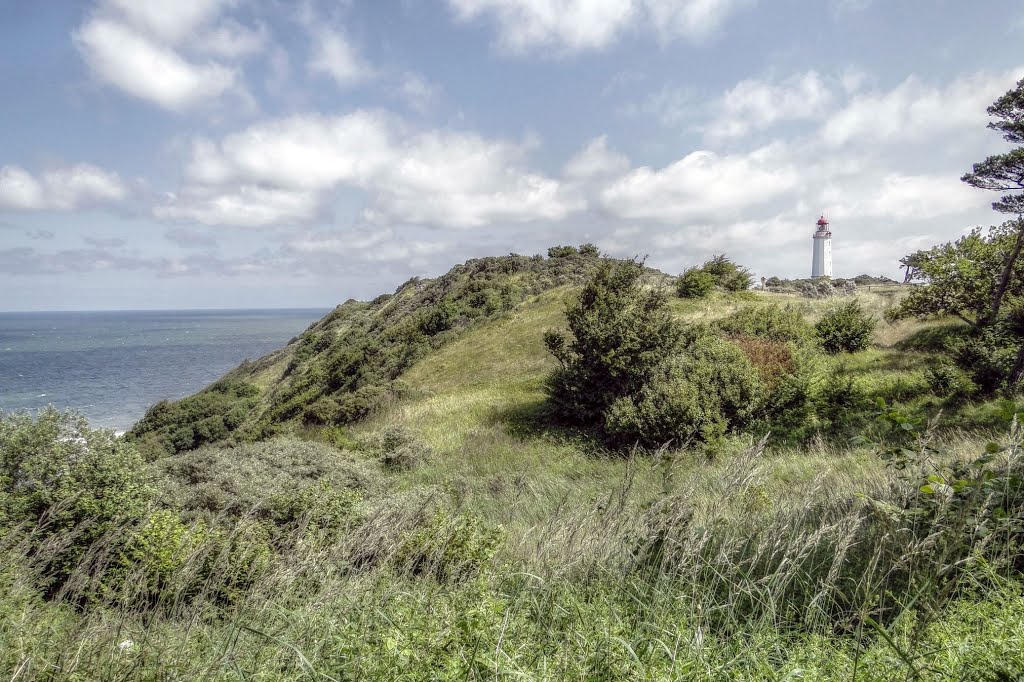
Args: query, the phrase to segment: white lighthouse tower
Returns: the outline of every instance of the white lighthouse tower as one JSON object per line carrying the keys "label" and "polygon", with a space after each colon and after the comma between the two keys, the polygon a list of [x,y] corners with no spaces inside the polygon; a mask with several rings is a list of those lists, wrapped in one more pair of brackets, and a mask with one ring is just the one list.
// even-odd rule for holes
{"label": "white lighthouse tower", "polygon": [[817,228],[813,236],[812,280],[825,277],[832,278],[832,266],[831,233],[828,220],[822,215],[817,222]]}

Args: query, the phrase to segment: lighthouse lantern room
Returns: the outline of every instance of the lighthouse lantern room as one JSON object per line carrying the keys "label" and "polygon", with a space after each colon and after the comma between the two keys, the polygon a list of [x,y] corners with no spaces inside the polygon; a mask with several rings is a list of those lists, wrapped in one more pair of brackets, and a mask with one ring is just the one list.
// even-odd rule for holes
{"label": "lighthouse lantern room", "polygon": [[832,260],[831,239],[832,235],[828,220],[822,215],[817,222],[817,228],[813,236],[812,280],[824,277],[832,278]]}

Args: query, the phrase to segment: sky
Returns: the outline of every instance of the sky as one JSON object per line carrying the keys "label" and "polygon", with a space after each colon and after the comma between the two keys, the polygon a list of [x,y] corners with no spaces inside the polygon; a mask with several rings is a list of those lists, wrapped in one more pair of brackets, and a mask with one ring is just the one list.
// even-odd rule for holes
{"label": "sky", "polygon": [[592,242],[614,257],[647,257],[647,264],[673,274],[723,252],[761,276],[809,277],[814,224],[822,212],[832,221],[834,276],[899,275],[899,257],[1001,220],[989,207],[997,197],[958,181],[971,164],[1009,147],[987,124],[986,106],[1024,77],[1024,6],[1017,0],[449,0],[113,0],[42,2],[0,1],[0,310],[55,310],[322,307],[392,291],[411,276],[436,276],[466,259],[491,255],[544,253],[550,245]]}

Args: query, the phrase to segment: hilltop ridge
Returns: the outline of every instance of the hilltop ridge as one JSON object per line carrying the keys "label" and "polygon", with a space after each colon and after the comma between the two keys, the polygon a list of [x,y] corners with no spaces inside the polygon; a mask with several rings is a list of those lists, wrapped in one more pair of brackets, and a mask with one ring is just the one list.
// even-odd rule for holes
{"label": "hilltop ridge", "polygon": [[[464,335],[469,330],[510,313],[531,297],[560,287],[580,285],[603,258],[594,246],[551,248],[549,257],[510,255],[472,259],[433,279],[411,278],[390,294],[383,294],[368,302],[347,300],[280,349],[252,362],[247,361],[199,393],[177,401],[163,401],[152,406],[128,434],[153,456],[181,451],[225,440],[260,440],[290,427],[316,428],[352,424],[409,389],[401,376],[421,359]],[[651,281],[668,281],[669,275],[648,269]]]}

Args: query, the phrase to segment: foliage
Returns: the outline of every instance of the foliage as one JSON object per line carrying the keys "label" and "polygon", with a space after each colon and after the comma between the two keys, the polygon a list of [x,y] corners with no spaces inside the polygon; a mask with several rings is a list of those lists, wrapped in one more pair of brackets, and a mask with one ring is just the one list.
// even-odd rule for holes
{"label": "foliage", "polygon": [[757,410],[763,398],[764,387],[746,354],[728,341],[711,335],[699,335],[680,352],[669,357],[657,366],[652,376],[636,394],[624,395],[613,403],[607,413],[605,427],[614,442],[625,445],[636,443],[647,447],[657,447],[671,443],[679,446],[692,441],[714,444],[729,430],[745,423]]}
{"label": "foliage", "polygon": [[[983,161],[974,165],[971,173],[965,174],[961,179],[965,182],[979,188],[1002,192],[1012,192],[1024,190],[1024,148],[1019,147],[1007,153],[989,156]],[[998,120],[989,122],[988,127],[1001,133],[1006,141],[1019,145],[1024,144],[1024,78],[1017,83],[1016,87],[997,99],[987,110],[988,114]],[[1024,214],[1024,201],[1021,194],[1007,194],[992,206],[998,212]]]}
{"label": "foliage", "polygon": [[577,248],[573,246],[552,246],[547,251],[548,258],[565,258],[579,254]]}
{"label": "foliage", "polygon": [[458,580],[467,578],[477,573],[491,560],[498,548],[502,537],[502,529],[489,525],[480,515],[470,512],[454,513],[450,510],[437,509],[425,522],[406,534],[398,548],[394,558],[395,566],[414,575],[429,575],[440,581]]}
{"label": "foliage", "polygon": [[1023,225],[1018,219],[993,228],[985,236],[979,228],[955,242],[942,245],[911,255],[916,268],[927,284],[916,288],[886,315],[891,319],[910,317],[953,315],[968,324],[968,332],[947,344],[951,359],[970,375],[983,394],[990,395],[999,391],[1013,392],[1017,390],[1024,367],[1024,336],[1018,320],[1020,302],[1024,297],[1024,262],[1015,256],[1020,248]]}
{"label": "foliage", "polygon": [[802,342],[808,340],[812,333],[811,327],[796,308],[774,304],[744,307],[717,322],[715,326],[729,336],[745,336],[773,341],[790,342]]}
{"label": "foliage", "polygon": [[960,399],[968,397],[975,393],[978,388],[967,372],[951,362],[946,361],[929,368],[927,378],[930,390],[936,395],[942,397]]}
{"label": "foliage", "polygon": [[72,412],[60,412],[51,407],[41,410],[34,420],[29,414],[14,414],[0,417],[0,520],[12,525],[25,523],[34,525],[41,536],[49,536],[64,531],[74,531],[74,541],[58,555],[49,569],[53,578],[63,577],[69,565],[75,561],[90,543],[117,526],[142,517],[150,503],[153,491],[145,474],[141,457],[131,445],[115,437],[110,430],[90,430],[84,417]]}
{"label": "foliage", "polygon": [[723,254],[714,256],[702,265],[701,270],[711,276],[714,280],[716,285],[721,287],[727,291],[744,291],[750,287],[752,276],[747,268],[740,266]]}
{"label": "foliage", "polygon": [[[265,439],[300,428],[329,429],[363,420],[401,395],[400,376],[419,360],[478,325],[502,316],[529,296],[585,278],[598,262],[596,246],[585,244],[580,247],[553,247],[556,257],[545,259],[515,255],[470,260],[434,280],[411,279],[390,295],[378,297],[369,303],[348,300],[291,342],[288,349],[238,369],[200,393],[176,402],[164,401],[153,406],[129,434],[150,459],[194,449],[207,444]],[[273,376],[265,392],[256,388],[255,376]],[[279,374],[272,369],[277,362],[282,364]]]}
{"label": "foliage", "polygon": [[[894,436],[880,448],[880,455],[910,484],[908,494],[896,505],[875,501],[876,509],[883,513],[887,523],[914,530],[915,540],[928,546],[930,557],[909,556],[911,565],[906,568],[912,580],[923,583],[927,591],[924,595],[934,609],[951,596],[958,575],[969,563],[983,560],[997,572],[1023,570],[1024,566],[1024,458],[1021,427],[1015,421],[1007,444],[987,442],[983,453],[965,461],[947,460],[933,442],[920,422],[880,402],[881,420],[889,425]],[[935,468],[935,461],[946,463]]]}
{"label": "foliage", "polygon": [[[975,327],[989,318],[994,294],[1002,267],[1013,249],[1016,237],[1016,221],[1010,221],[998,227],[991,227],[986,235],[979,227],[959,239],[912,254],[920,279],[927,283],[923,286],[918,286],[886,315],[891,319],[952,315]],[[1024,262],[1018,262],[1014,269],[1007,294],[1013,298],[1024,296]]]}
{"label": "foliage", "polygon": [[[324,444],[287,438],[277,438],[268,441],[225,448],[206,447],[157,460],[151,465],[161,483],[163,503],[193,516],[216,515],[236,518],[247,515],[284,522],[295,520],[302,505],[298,502],[312,486],[323,485],[343,498],[346,490],[361,494],[375,485],[375,473],[351,453],[346,453]],[[281,509],[293,509],[285,514]]]}
{"label": "foliage", "polygon": [[362,448],[377,456],[383,468],[389,471],[409,471],[426,463],[432,456],[431,449],[414,433],[409,429],[399,426],[390,426],[374,434],[373,437],[361,443]]}
{"label": "foliage", "polygon": [[545,344],[562,365],[550,378],[548,390],[555,413],[567,422],[583,425],[601,424],[606,409],[620,398],[636,395],[654,373],[655,367],[677,348],[683,331],[673,318],[662,290],[642,286],[643,265],[633,260],[616,263],[604,261],[580,291],[578,297],[566,306],[566,316],[571,338],[552,332],[545,336]]}
{"label": "foliage", "polygon": [[221,441],[244,422],[250,410],[256,405],[260,392],[257,386],[245,381],[225,379],[215,383],[204,391],[175,402],[161,401],[153,405],[127,435],[128,442],[137,442],[149,459],[190,449],[209,443]]}
{"label": "foliage", "polygon": [[824,350],[831,354],[856,352],[865,350],[870,346],[876,323],[875,319],[863,310],[859,302],[855,300],[837,307],[827,313],[815,326],[815,332]]}
{"label": "foliage", "polygon": [[676,283],[676,291],[678,295],[683,298],[703,298],[707,296],[714,290],[715,284],[715,277],[702,269],[694,268],[689,268],[679,277]]}

